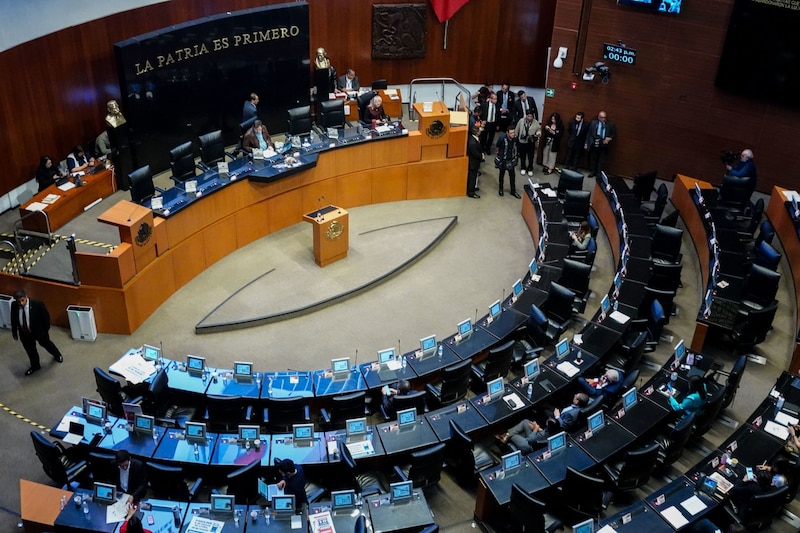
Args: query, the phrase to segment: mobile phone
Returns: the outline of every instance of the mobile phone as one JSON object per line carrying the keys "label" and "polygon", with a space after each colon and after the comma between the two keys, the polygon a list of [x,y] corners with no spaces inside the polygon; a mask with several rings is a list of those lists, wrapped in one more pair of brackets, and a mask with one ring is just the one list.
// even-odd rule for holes
{"label": "mobile phone", "polygon": [[154,518],[152,514],[148,514],[146,518],[148,525],[153,525],[155,521],[154,522]]}
{"label": "mobile phone", "polygon": [[384,395],[389,395],[390,393],[389,386],[385,384],[382,390]]}

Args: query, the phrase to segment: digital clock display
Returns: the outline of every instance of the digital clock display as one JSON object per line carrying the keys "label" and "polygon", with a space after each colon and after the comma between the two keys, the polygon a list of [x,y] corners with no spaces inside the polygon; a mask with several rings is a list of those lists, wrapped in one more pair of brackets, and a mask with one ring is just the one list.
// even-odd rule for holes
{"label": "digital clock display", "polygon": [[609,43],[604,43],[603,48],[603,60],[618,62],[630,65],[634,65],[636,60],[636,50]]}

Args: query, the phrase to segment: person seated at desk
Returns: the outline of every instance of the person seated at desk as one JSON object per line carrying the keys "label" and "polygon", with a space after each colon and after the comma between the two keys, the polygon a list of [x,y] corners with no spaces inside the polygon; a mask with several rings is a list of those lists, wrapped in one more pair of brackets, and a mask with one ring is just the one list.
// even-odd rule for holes
{"label": "person seated at desk", "polygon": [[510,440],[518,450],[525,454],[531,453],[536,448],[547,443],[548,436],[558,433],[561,429],[560,424],[556,419],[551,417],[547,419],[544,429],[534,420],[525,419],[509,429],[506,433],[495,436],[501,443],[505,444]]}
{"label": "person seated at desk", "polygon": [[612,396],[617,393],[621,386],[622,378],[620,371],[609,368],[598,378],[588,380],[582,377],[578,378],[577,383],[589,397],[595,397],[601,394],[607,397]]}
{"label": "person seated at desk", "polygon": [[42,191],[54,183],[62,174],[49,156],[43,156],[41,159],[35,175],[38,185],[38,192]]}
{"label": "person seated at desk", "polygon": [[588,221],[584,220],[580,225],[577,231],[573,232],[570,232],[570,242],[569,246],[571,251],[583,251],[588,248],[591,237],[591,227]]}
{"label": "person seated at desk", "polygon": [[796,455],[800,454],[800,424],[792,425],[794,424],[788,424],[788,430],[789,434],[784,449],[789,453]]}
{"label": "person seated at desk", "polygon": [[85,171],[90,167],[92,167],[97,163],[93,157],[87,157],[81,145],[77,145],[67,157],[67,167],[70,173]]}
{"label": "person seated at desk", "polygon": [[95,152],[98,156],[102,156],[110,154],[112,150],[111,142],[107,131],[103,130],[97,137],[95,141]]}
{"label": "person seated at desk", "polygon": [[677,392],[675,389],[668,389],[669,399],[669,403],[672,410],[684,417],[688,416],[700,410],[705,405],[707,397],[707,392],[705,383],[703,378],[699,376],[692,376],[689,380],[689,392],[679,404],[674,397]]}
{"label": "person seated at desk", "polygon": [[587,406],[589,402],[589,396],[584,393],[576,393],[573,397],[572,403],[562,410],[556,409],[553,410],[553,418],[558,421],[562,428],[569,431],[575,428],[579,420],[581,409]]}
{"label": "person seated at desk", "polygon": [[402,396],[408,394],[411,390],[411,386],[408,380],[401,380],[396,383],[396,387],[384,387],[382,390],[382,402],[383,412],[390,416],[395,417],[395,410],[393,406],[394,399],[398,395]]}
{"label": "person seated at desk", "polygon": [[747,177],[751,179],[752,187],[754,190],[757,179],[757,174],[754,160],[754,155],[751,149],[745,149],[740,153],[739,160],[734,165],[726,164],[727,174],[738,177]]}
{"label": "person seated at desk", "polygon": [[126,521],[120,526],[119,533],[153,533],[149,530],[144,528],[140,518],[137,513],[137,509],[135,506],[128,504],[128,513],[126,517]]}
{"label": "person seated at desk", "polygon": [[771,466],[765,463],[757,466],[753,469],[753,476],[737,481],[736,485],[729,491],[730,501],[736,513],[739,509],[745,507],[753,496],[775,489],[785,486],[792,481],[790,477],[792,473],[793,467],[792,463],[787,459],[783,457],[778,457]]}
{"label": "person seated at desk", "polygon": [[253,149],[260,149],[264,151],[268,149],[274,150],[274,144],[271,140],[271,137],[267,129],[263,124],[261,120],[256,120],[250,128],[248,129],[243,138],[243,148],[246,152],[251,153]]}
{"label": "person seated at desk", "polygon": [[368,105],[364,107],[361,118],[361,121],[366,124],[371,124],[373,120],[379,123],[384,123],[388,122],[389,118],[385,112],[382,103],[382,99],[380,96],[376,96],[371,99]]}
{"label": "person seated at desk", "polygon": [[360,89],[360,84],[355,72],[352,68],[348,68],[344,76],[337,78],[336,94],[346,94],[350,95]]}
{"label": "person seated at desk", "polygon": [[144,464],[137,459],[131,457],[128,451],[124,449],[121,449],[116,451],[117,477],[115,481],[117,489],[129,495],[128,502],[132,504],[140,501],[146,495],[147,489],[147,483],[146,472]]}
{"label": "person seated at desk", "polygon": [[307,496],[305,490],[305,476],[302,466],[296,464],[290,459],[284,459],[278,463],[278,469],[282,479],[277,484],[278,488],[283,490],[285,495],[295,495],[295,500],[296,508],[301,509],[303,505],[308,503]]}

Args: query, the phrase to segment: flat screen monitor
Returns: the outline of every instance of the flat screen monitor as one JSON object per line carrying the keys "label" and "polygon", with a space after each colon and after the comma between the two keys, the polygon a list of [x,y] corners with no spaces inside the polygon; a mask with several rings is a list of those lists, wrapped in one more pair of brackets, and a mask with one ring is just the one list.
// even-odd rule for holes
{"label": "flat screen monitor", "polygon": [[207,428],[205,423],[199,422],[186,422],[185,427],[185,438],[187,442],[206,445],[206,436]]}
{"label": "flat screen monitor", "polygon": [[106,407],[103,405],[91,402],[89,402],[86,409],[85,416],[86,420],[94,424],[103,424],[106,419],[107,414]]}
{"label": "flat screen monitor", "polygon": [[530,384],[538,377],[540,371],[539,361],[538,358],[530,361],[524,365],[524,370],[525,376]]}
{"label": "flat screen monitor", "polygon": [[702,192],[699,183],[695,182],[694,187],[696,194],[698,202],[698,203],[702,203]]}
{"label": "flat screen monitor", "polygon": [[798,206],[798,201],[796,196],[793,196],[791,200],[793,209],[794,216],[796,217],[800,209]]}
{"label": "flat screen monitor", "polygon": [[161,355],[161,351],[159,347],[151,346],[153,345],[144,344],[142,348],[142,356],[145,360],[150,361],[158,361]]}
{"label": "flat screen monitor", "polygon": [[93,489],[93,501],[105,504],[112,504],[116,502],[116,485],[98,482],[95,482]]}
{"label": "flat screen monitor", "polygon": [[638,400],[637,391],[635,387],[633,387],[625,392],[622,397],[622,401],[623,407],[626,413],[634,406],[635,406]]}
{"label": "flat screen monitor", "polygon": [[513,284],[512,288],[513,294],[516,298],[517,297],[523,292],[523,284],[521,279],[519,279]]}
{"label": "flat screen monitor", "polygon": [[234,377],[238,379],[251,379],[253,372],[253,362],[234,361]]}
{"label": "flat screen monitor", "polygon": [[622,278],[620,273],[617,273],[614,278],[614,286],[617,293],[619,292],[622,282]]}
{"label": "flat screen monitor", "polygon": [[501,377],[490,381],[487,384],[487,390],[490,401],[500,399],[504,394],[505,389],[504,387],[503,378]]}
{"label": "flat screen monitor", "polygon": [[[91,415],[90,412],[90,405],[94,405],[103,407],[107,407],[107,405],[104,401],[92,398],[82,397],[81,402],[83,416],[88,420]],[[98,411],[92,411],[95,413]],[[101,422],[104,419],[100,419]]]}
{"label": "flat screen monitor", "polygon": [[238,428],[238,440],[242,442],[250,441],[251,443],[260,438],[260,429],[258,425],[240,425]]}
{"label": "flat screen monitor", "polygon": [[546,247],[546,240],[544,234],[540,237],[539,242],[539,256],[540,260],[543,260],[545,255]]}
{"label": "flat screen monitor", "polygon": [[608,295],[606,293],[601,300],[601,307],[602,313],[606,314],[610,311],[611,307],[610,299]]}
{"label": "flat screen monitor", "polygon": [[264,497],[265,501],[266,500],[271,503],[272,497],[269,493],[269,486],[264,479],[260,478],[258,480],[258,491],[260,495]]}
{"label": "flat screen monitor", "polygon": [[601,179],[605,187],[606,185],[606,188],[609,184],[608,178],[605,172],[603,171],[601,171]]}
{"label": "flat screen monitor", "polygon": [[416,408],[408,408],[410,409],[401,410],[397,411],[398,423],[398,427],[409,427],[414,425],[416,421],[416,414],[417,416]]}
{"label": "flat screen monitor", "polygon": [[402,503],[411,500],[413,494],[412,491],[412,481],[406,481],[402,482],[398,482],[390,484],[390,493],[391,503]]}
{"label": "flat screen monitor", "polygon": [[685,353],[685,346],[684,341],[682,338],[676,345],[674,349],[674,366],[676,367],[682,363]]}
{"label": "flat screen monitor", "polygon": [[346,432],[348,439],[362,439],[366,436],[367,430],[367,420],[364,416],[360,418],[350,419],[346,421]]}
{"label": "flat screen monitor", "polygon": [[314,436],[314,424],[293,424],[293,444],[296,446],[309,446],[313,444]]}
{"label": "flat screen monitor", "polygon": [[572,533],[594,533],[594,520],[590,518],[586,520],[572,526]]}
{"label": "flat screen monitor", "polygon": [[561,339],[556,345],[556,355],[558,359],[563,359],[569,354],[570,350],[569,343],[568,339]]}
{"label": "flat screen monitor", "polygon": [[706,291],[705,300],[705,309],[710,312],[711,307],[713,299],[713,295],[711,290],[710,289]]}
{"label": "flat screen monitor", "polygon": [[588,428],[594,435],[603,428],[605,424],[603,411],[601,409],[595,413],[589,416],[587,420],[588,424]]}
{"label": "flat screen monitor", "polygon": [[211,512],[214,514],[218,514],[233,513],[235,504],[235,495],[229,495],[211,494]]}
{"label": "flat screen monitor", "polygon": [[431,335],[424,338],[420,339],[420,348],[422,352],[422,358],[427,357],[433,354],[436,350],[436,335]]}
{"label": "flat screen monitor", "polygon": [[350,368],[349,357],[344,358],[337,358],[331,360],[331,366],[334,376],[347,376],[350,372]]}
{"label": "flat screen monitor", "polygon": [[489,307],[489,313],[490,317],[494,319],[494,318],[498,317],[502,310],[502,308],[500,300],[496,300],[496,301],[492,303]]}
{"label": "flat screen monitor", "polygon": [[287,518],[293,515],[295,511],[295,495],[274,495],[272,499],[272,506],[277,518]]}
{"label": "flat screen monitor", "polygon": [[386,364],[392,361],[394,361],[395,357],[395,352],[394,348],[389,348],[377,351],[378,361],[381,364]]}
{"label": "flat screen monitor", "polygon": [[522,461],[522,454],[520,450],[515,451],[510,453],[502,456],[501,461],[502,469],[505,475],[511,474],[521,467]]}
{"label": "flat screen monitor", "polygon": [[472,331],[471,319],[468,318],[458,323],[457,326],[459,334],[464,338],[468,337]]}
{"label": "flat screen monitor", "polygon": [[154,417],[152,416],[142,414],[138,414],[134,416],[134,431],[141,434],[148,435],[152,435],[153,433],[155,422]]}
{"label": "flat screen monitor", "polygon": [[536,275],[536,273],[538,269],[538,265],[536,259],[537,258],[533,258],[529,264],[529,271],[531,275],[532,276]]}
{"label": "flat screen monitor", "polygon": [[650,11],[665,14],[670,14],[675,15],[680,14],[682,5],[682,0],[618,0],[618,5],[623,6],[629,6],[641,8]]}
{"label": "flat screen monitor", "polygon": [[187,355],[187,369],[189,373],[196,374],[200,374],[204,372],[205,368],[205,358],[200,356],[191,355]]}
{"label": "flat screen monitor", "polygon": [[552,436],[548,437],[547,441],[548,447],[548,451],[553,454],[565,448],[566,446],[566,433],[563,431]]}
{"label": "flat screen monitor", "polygon": [[355,508],[356,500],[355,491],[351,489],[352,490],[332,491],[331,494],[332,507],[334,512],[340,510],[347,510]]}

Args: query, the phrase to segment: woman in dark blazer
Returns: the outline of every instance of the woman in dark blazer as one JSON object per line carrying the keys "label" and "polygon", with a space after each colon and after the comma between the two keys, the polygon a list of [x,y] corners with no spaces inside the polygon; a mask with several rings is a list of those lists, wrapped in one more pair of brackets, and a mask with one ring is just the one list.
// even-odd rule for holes
{"label": "woman in dark blazer", "polygon": [[542,130],[543,134],[542,150],[543,152],[542,156],[543,170],[544,174],[551,174],[555,167],[557,155],[560,148],[560,142],[563,135],[563,125],[559,113],[552,113],[546,123]]}

